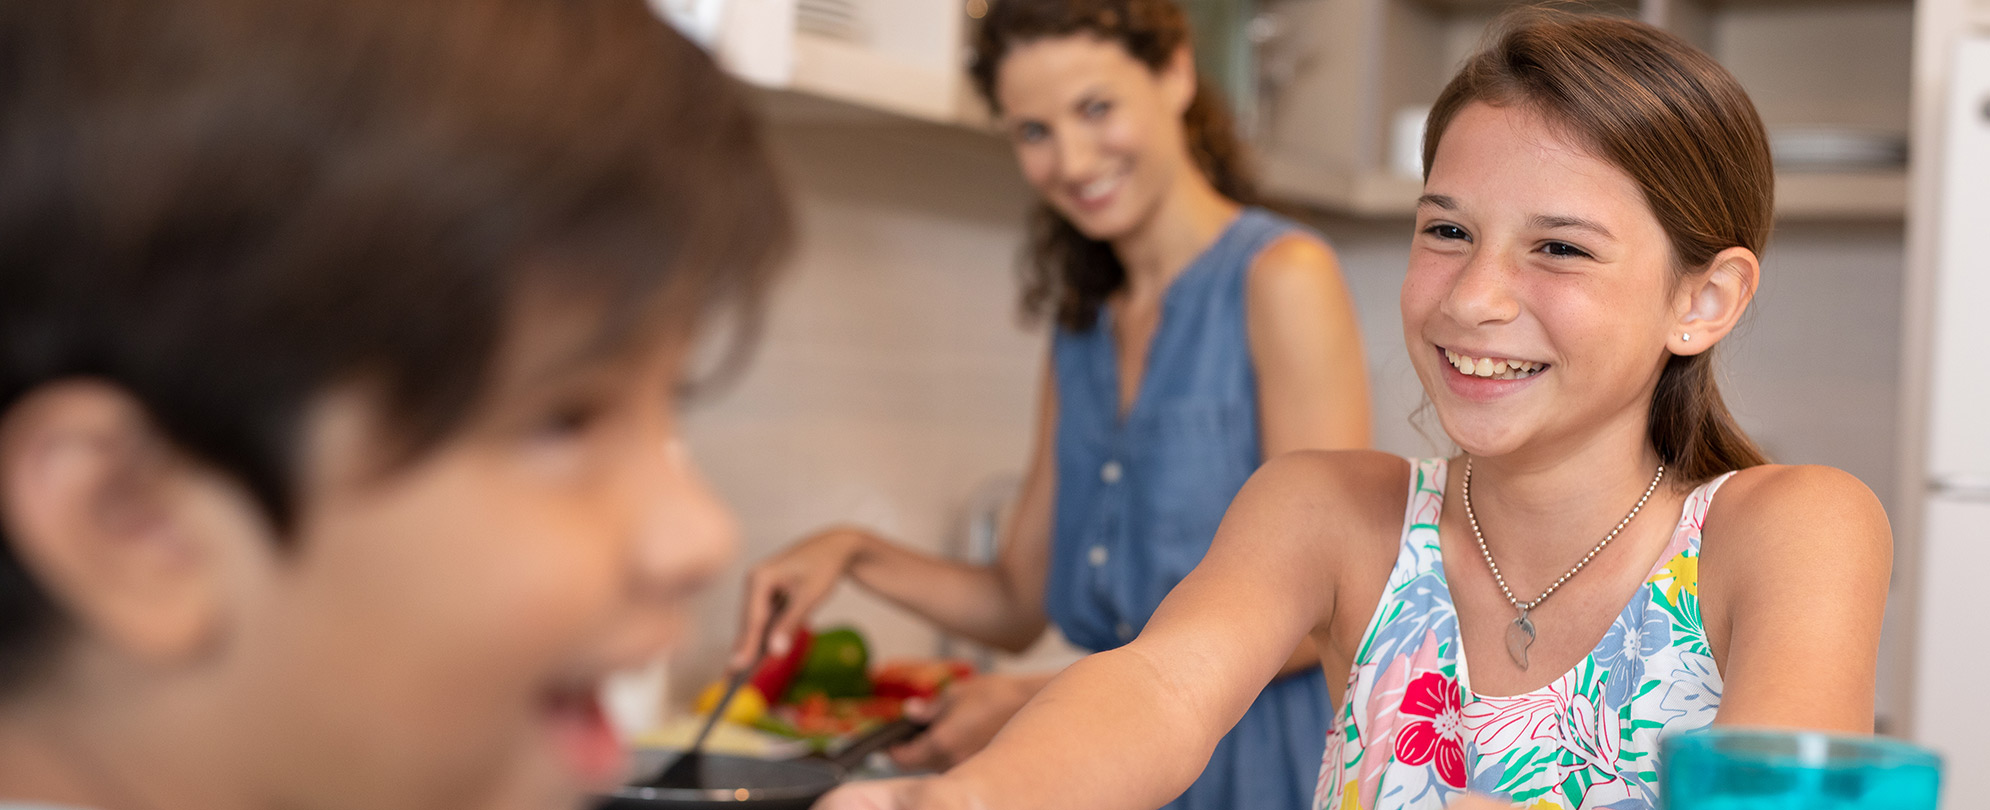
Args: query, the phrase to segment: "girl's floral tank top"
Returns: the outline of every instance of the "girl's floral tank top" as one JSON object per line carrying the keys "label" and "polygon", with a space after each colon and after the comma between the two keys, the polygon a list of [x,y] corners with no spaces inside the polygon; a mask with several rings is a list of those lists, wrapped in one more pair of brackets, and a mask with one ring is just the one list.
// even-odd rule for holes
{"label": "girl's floral tank top", "polygon": [[1542,690],[1505,698],[1473,694],[1439,545],[1438,525],[1448,464],[1442,459],[1415,460],[1399,555],[1360,646],[1330,734],[1315,795],[1315,810],[1420,810],[1439,807],[1466,791],[1498,796],[1528,808],[1638,810],[1657,807],[1655,756],[1661,735],[1708,726],[1719,706],[1723,685],[1708,646],[1698,603],[1698,562],[1702,523],[1715,492],[1731,473],[1703,484],[1689,496],[1669,544],[1641,587],[1588,656]]}

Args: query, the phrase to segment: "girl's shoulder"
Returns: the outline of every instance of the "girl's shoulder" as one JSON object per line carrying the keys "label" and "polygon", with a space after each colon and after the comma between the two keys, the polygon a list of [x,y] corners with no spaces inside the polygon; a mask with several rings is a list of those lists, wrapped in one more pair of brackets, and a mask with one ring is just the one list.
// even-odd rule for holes
{"label": "girl's shoulder", "polygon": [[1287,547],[1269,550],[1315,580],[1324,599],[1318,627],[1326,628],[1321,655],[1331,671],[1344,671],[1396,564],[1416,466],[1405,458],[1373,450],[1304,450],[1283,454],[1266,463],[1246,487],[1246,494],[1263,494],[1263,499],[1240,497],[1232,513],[1243,507],[1278,513],[1269,525],[1289,527],[1288,532],[1267,531],[1289,538]]}
{"label": "girl's shoulder", "polygon": [[1267,461],[1257,474],[1280,488],[1345,517],[1392,515],[1399,518],[1407,500],[1413,461],[1387,452],[1364,449],[1330,450],[1308,449],[1284,453]]}
{"label": "girl's shoulder", "polygon": [[1886,517],[1877,497],[1862,481],[1847,472],[1830,466],[1766,464],[1738,470],[1721,486],[1708,511],[1708,531],[1742,528],[1770,530],[1822,522],[1840,523],[1850,521],[1861,525],[1885,527]]}
{"label": "girl's shoulder", "polygon": [[1879,499],[1861,480],[1841,470],[1821,465],[1768,465],[1750,467],[1734,473],[1719,489],[1708,508],[1702,530],[1702,567],[1737,572],[1744,576],[1781,576],[1805,570],[1822,558],[1890,561],[1892,541],[1888,520]]}
{"label": "girl's shoulder", "polygon": [[1266,462],[1253,478],[1252,486],[1262,496],[1255,503],[1275,504],[1292,520],[1319,527],[1311,536],[1319,551],[1337,559],[1383,557],[1392,560],[1408,502],[1412,462],[1401,457],[1375,450],[1302,450],[1282,454]]}

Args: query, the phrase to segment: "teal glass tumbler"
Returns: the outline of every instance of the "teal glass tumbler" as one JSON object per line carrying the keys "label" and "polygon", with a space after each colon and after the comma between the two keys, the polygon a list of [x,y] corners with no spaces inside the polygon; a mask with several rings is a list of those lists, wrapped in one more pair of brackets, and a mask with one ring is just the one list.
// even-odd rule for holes
{"label": "teal glass tumbler", "polygon": [[1812,732],[1718,728],[1669,736],[1661,742],[1659,769],[1661,807],[1665,810],[1937,810],[1941,760],[1934,752],[1902,741],[1884,738],[1841,736]]}

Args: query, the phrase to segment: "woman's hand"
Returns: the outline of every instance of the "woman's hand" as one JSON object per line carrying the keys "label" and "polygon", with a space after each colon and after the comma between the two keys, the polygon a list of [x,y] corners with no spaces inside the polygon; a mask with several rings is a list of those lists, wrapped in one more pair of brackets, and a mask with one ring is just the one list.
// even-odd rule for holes
{"label": "woman's hand", "polygon": [[831,792],[813,806],[813,810],[985,810],[988,806],[964,787],[942,776],[853,782]]}
{"label": "woman's hand", "polygon": [[852,527],[838,527],[819,532],[756,564],[748,573],[740,633],[728,662],[728,670],[736,672],[751,665],[772,605],[772,597],[777,592],[785,594],[786,604],[772,629],[768,647],[769,656],[785,655],[793,636],[851,566],[863,549],[877,538],[868,531]]}
{"label": "woman's hand", "polygon": [[911,741],[890,750],[889,755],[900,767],[910,769],[943,770],[980,751],[1022,706],[1030,700],[1048,681],[1048,675],[983,674],[963,681],[949,688],[936,704],[908,704],[907,713],[910,718],[931,722],[929,729]]}

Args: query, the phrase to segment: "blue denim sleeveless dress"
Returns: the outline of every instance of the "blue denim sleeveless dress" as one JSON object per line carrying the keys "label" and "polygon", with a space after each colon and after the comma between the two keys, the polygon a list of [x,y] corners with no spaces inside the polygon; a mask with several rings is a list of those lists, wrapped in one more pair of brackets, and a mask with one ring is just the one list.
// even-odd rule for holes
{"label": "blue denim sleeveless dress", "polygon": [[[1166,289],[1141,388],[1124,422],[1119,417],[1118,365],[1110,309],[1087,331],[1057,330],[1052,345],[1059,407],[1055,443],[1057,484],[1051,560],[1046,597],[1047,614],[1074,644],[1097,651],[1120,646],[1138,633],[1166,595],[1205,555],[1228,504],[1262,461],[1256,381],[1245,324],[1245,282],[1250,263],[1266,245],[1298,226],[1262,209],[1247,208]],[[1218,745],[1206,770],[1170,810],[1303,810],[1310,808],[1331,714],[1323,672],[1315,669],[1269,683],[1237,726]]]}

